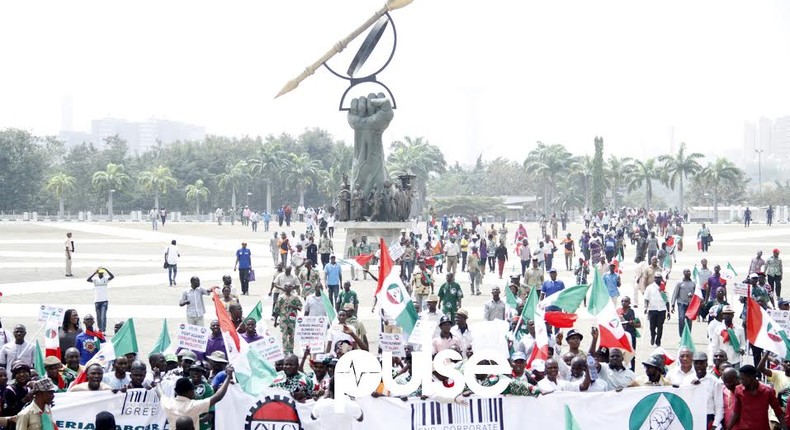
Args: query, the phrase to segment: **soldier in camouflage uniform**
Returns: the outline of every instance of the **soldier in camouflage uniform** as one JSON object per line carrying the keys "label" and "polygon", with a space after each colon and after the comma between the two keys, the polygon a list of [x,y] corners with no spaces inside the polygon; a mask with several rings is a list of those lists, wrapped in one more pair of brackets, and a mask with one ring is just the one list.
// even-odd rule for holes
{"label": "soldier in camouflage uniform", "polygon": [[298,297],[292,293],[295,286],[288,284],[285,288],[285,294],[279,298],[275,310],[275,328],[279,323],[282,336],[282,343],[285,354],[292,354],[294,347],[295,325],[298,313],[302,308],[302,303]]}

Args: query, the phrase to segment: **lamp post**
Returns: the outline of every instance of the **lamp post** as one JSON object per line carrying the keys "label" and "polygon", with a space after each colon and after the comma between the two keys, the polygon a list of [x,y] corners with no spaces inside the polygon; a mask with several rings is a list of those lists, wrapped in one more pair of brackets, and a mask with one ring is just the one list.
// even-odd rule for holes
{"label": "lamp post", "polygon": [[704,193],[706,206],[707,208],[707,216],[708,222],[712,222],[712,220],[710,216],[710,207],[711,203],[708,199],[709,193]]}
{"label": "lamp post", "polygon": [[758,157],[758,192],[761,197],[761,187],[762,183],[761,166],[761,155],[764,150],[762,149],[754,149],[755,153],[757,153]]}
{"label": "lamp post", "polygon": [[108,210],[109,220],[112,221],[113,219],[113,196],[116,191],[115,189],[110,189],[109,192],[108,206]]}

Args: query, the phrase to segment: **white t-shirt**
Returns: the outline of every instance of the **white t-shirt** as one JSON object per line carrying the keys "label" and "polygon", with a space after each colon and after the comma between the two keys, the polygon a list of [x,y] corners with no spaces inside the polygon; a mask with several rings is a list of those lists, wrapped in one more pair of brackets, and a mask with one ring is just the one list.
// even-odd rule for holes
{"label": "white t-shirt", "polygon": [[96,303],[101,302],[108,301],[108,284],[109,278],[105,276],[106,277],[99,278],[97,275],[93,280],[95,288],[94,290]]}
{"label": "white t-shirt", "polygon": [[316,296],[313,294],[306,298],[305,303],[305,314],[312,316],[327,316],[326,311],[323,304],[323,296]]}
{"label": "white t-shirt", "polygon": [[165,250],[166,258],[167,263],[172,266],[178,264],[179,252],[177,246],[173,245],[169,245]]}
{"label": "white t-shirt", "polygon": [[[352,344],[354,343],[353,337],[343,332],[342,324],[334,324],[327,333],[327,339],[330,343],[330,349],[329,353],[334,355],[335,345],[341,341],[346,340]],[[355,327],[351,325],[347,325],[351,330],[353,332],[356,334],[357,332]]]}
{"label": "white t-shirt", "polygon": [[325,399],[317,400],[314,406],[311,415],[311,419],[319,421],[321,429],[348,429],[352,428],[352,424],[360,418],[364,418],[360,406],[350,399],[346,399],[344,403],[343,412],[339,413],[336,412],[336,399]]}
{"label": "white t-shirt", "polygon": [[666,311],[666,301],[661,294],[657,284],[653,283],[646,288],[644,295],[644,300],[648,301],[648,311]]}

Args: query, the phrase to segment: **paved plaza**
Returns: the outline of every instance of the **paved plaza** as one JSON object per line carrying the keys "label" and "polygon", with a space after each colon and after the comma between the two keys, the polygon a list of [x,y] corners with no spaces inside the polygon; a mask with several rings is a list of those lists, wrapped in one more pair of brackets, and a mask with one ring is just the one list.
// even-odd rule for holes
{"label": "paved plaza", "polygon": [[[10,330],[13,324],[26,324],[30,336],[39,330],[36,317],[40,304],[55,304],[77,309],[80,315],[93,312],[93,284],[85,281],[97,266],[106,266],[116,277],[109,285],[108,331],[116,321],[134,317],[141,352],[147,355],[159,334],[163,317],[168,319],[172,338],[175,324],[186,321],[185,310],[177,305],[181,292],[188,287],[190,276],[199,276],[203,286],[221,285],[221,276],[231,274],[238,289],[238,276],[233,271],[236,250],[242,241],[248,242],[257,279],[250,287],[251,295],[239,297],[246,313],[261,299],[265,310],[270,311],[272,303],[267,295],[274,269],[268,241],[276,231],[284,231],[273,222],[271,232],[264,232],[262,224],[256,234],[239,224],[218,226],[214,223],[169,223],[155,231],[146,223],[24,222],[2,222],[0,226],[0,265],[6,275],[0,282],[0,315],[5,328]],[[717,225],[711,228],[715,240],[707,254],[696,251],[695,237],[699,224],[686,225],[686,245],[674,266],[668,289],[670,293],[684,268],[691,268],[703,257],[709,258],[710,266],[731,262],[741,278],[745,277],[749,262],[757,250],[763,250],[766,258],[772,249],[790,250],[790,228],[786,225],[752,225],[748,230],[739,225]],[[484,303],[489,300],[491,285],[502,285],[506,281],[490,274],[486,275],[481,296],[470,297],[468,276],[460,272],[457,277],[467,295],[462,306],[469,311],[471,324],[482,319]],[[371,313],[375,283],[370,280],[352,283],[361,300],[360,315],[369,332],[369,338],[375,350],[379,328],[377,313]],[[181,255],[178,266],[178,287],[168,287],[167,271],[162,268],[164,249],[173,239],[177,240]],[[632,296],[634,275],[634,247],[628,246],[625,253],[622,294]],[[73,261],[74,278],[65,278],[63,244],[68,231],[73,233],[76,250]],[[678,342],[676,314],[665,327],[663,346],[670,351],[676,350]],[[640,302],[636,313],[643,319],[643,337],[638,341],[637,357],[645,357],[652,349],[647,341],[647,322]],[[560,278],[569,286],[574,284],[571,272],[565,272],[560,250],[555,258]],[[588,333],[593,319],[581,307],[577,326],[584,334]],[[704,351],[706,325],[694,324],[693,339]],[[531,245],[536,241],[540,230],[536,223],[526,223]],[[334,243],[338,254],[345,241],[345,230],[335,231]],[[517,258],[511,258],[506,267],[506,273],[520,269]],[[567,230],[577,237],[583,226],[572,223]],[[303,232],[305,225],[294,222],[287,231]],[[518,224],[508,224],[510,243]],[[729,301],[740,311],[741,306],[730,292]],[[206,321],[210,320],[215,311],[209,302]],[[585,337],[582,345],[586,349],[590,337]],[[346,267],[343,279],[350,276]]]}

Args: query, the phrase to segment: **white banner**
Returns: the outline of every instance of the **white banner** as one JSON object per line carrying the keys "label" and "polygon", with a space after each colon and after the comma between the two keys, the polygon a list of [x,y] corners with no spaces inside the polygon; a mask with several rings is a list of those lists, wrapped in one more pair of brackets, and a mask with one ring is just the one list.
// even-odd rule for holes
{"label": "white banner", "polygon": [[107,411],[115,415],[116,425],[121,429],[134,429],[165,430],[166,415],[160,405],[158,396],[154,390],[135,389],[122,393],[113,394],[109,391],[92,392],[60,393],[56,394],[52,411],[54,419],[59,429],[90,429],[94,428],[96,416],[100,411]]}
{"label": "white banner", "polygon": [[405,249],[401,246],[398,240],[394,240],[391,244],[388,245],[389,254],[393,261],[394,262],[399,258],[405,253]]}
{"label": "white banner", "polygon": [[176,335],[177,340],[176,345],[176,349],[184,348],[195,351],[205,351],[206,349],[210,332],[206,327],[184,323],[180,323]]}
{"label": "white banner", "polygon": [[248,347],[256,351],[265,359],[271,362],[273,362],[284,359],[284,352],[281,344],[279,340],[273,336],[264,336],[262,339],[248,344]]}
{"label": "white banner", "polygon": [[379,333],[379,346],[383,352],[389,351],[392,352],[394,357],[405,357],[404,340],[404,334],[400,333]]}
{"label": "white banner", "polygon": [[61,325],[66,309],[63,307],[48,305],[40,305],[39,312],[37,318],[37,323],[42,324],[51,319],[58,321]]}
{"label": "white banner", "polygon": [[525,427],[552,430],[565,430],[566,406],[581,429],[625,430],[654,428],[684,430],[702,429],[706,427],[706,396],[704,388],[691,386],[682,388],[628,388],[621,392],[591,393],[557,392],[536,398],[512,396],[489,398],[465,397],[466,405],[442,403],[411,398],[406,402],[393,398],[357,398],[356,402],[363,412],[363,421],[359,422],[348,416],[344,423],[334,412],[334,407],[323,404],[316,408],[317,421],[311,418],[316,402],[294,403],[284,392],[274,390],[257,398],[248,395],[235,385],[230,387],[226,396],[216,407],[215,430],[225,430],[277,428],[301,428],[308,430],[338,428],[360,430],[374,428],[378,430],[451,430],[464,429],[517,430]]}
{"label": "white banner", "polygon": [[785,310],[771,309],[766,309],[768,315],[783,329],[788,333],[790,333],[790,311]]}
{"label": "white banner", "polygon": [[326,344],[326,335],[328,323],[328,317],[324,316],[304,316],[297,317],[295,329],[295,342],[298,342],[303,348],[309,346],[310,350],[319,352],[324,351]]}
{"label": "white banner", "polygon": [[743,297],[747,296],[748,292],[748,285],[744,283],[740,282],[732,282],[732,287],[733,293],[737,296],[741,296]]}

